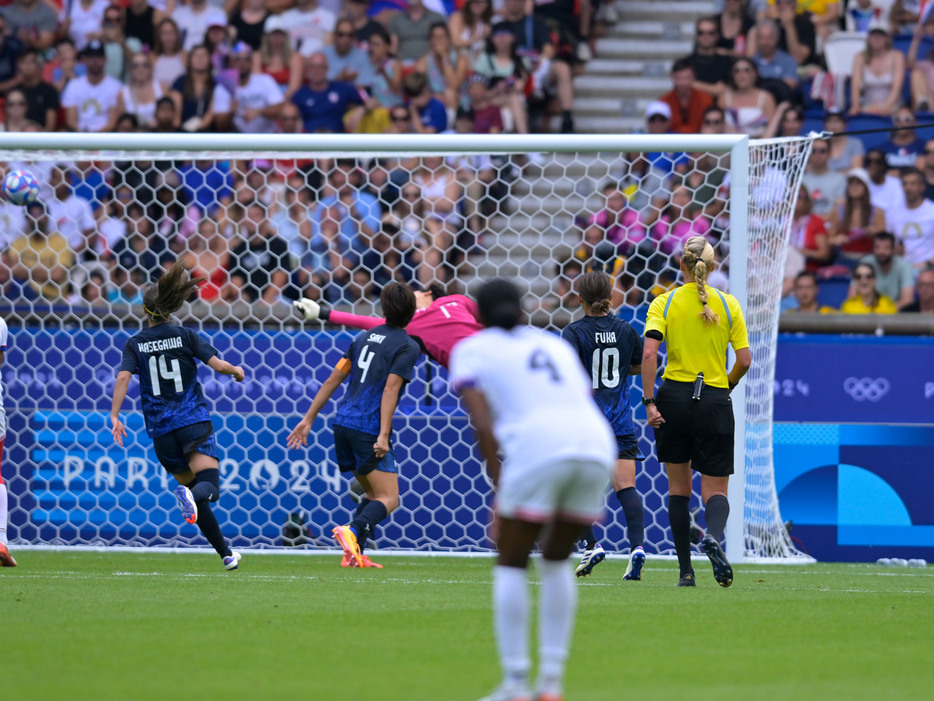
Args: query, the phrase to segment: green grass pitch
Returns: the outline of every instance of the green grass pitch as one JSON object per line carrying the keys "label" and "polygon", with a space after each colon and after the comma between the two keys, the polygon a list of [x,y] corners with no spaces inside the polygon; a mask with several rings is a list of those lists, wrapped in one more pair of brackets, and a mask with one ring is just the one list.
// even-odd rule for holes
{"label": "green grass pitch", "polygon": [[[385,570],[341,570],[338,556],[274,556],[246,553],[239,572],[225,573],[215,555],[199,554],[43,551],[18,551],[19,568],[0,570],[0,698],[12,701],[57,699],[273,699],[413,701],[476,701],[500,680],[491,626],[491,562],[488,558],[379,557]],[[872,565],[738,566],[732,588],[718,588],[706,563],[697,562],[698,588],[677,589],[674,562],[649,562],[641,583],[621,582],[625,562],[612,559],[579,584],[579,610],[566,683],[568,701],[691,699],[930,699],[934,688],[934,569],[897,569]]]}

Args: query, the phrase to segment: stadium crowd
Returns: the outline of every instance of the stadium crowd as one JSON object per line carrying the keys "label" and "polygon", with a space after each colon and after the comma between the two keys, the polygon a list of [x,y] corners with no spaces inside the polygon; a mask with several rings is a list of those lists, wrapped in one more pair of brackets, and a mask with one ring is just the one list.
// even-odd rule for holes
{"label": "stadium crowd", "polygon": [[[313,133],[520,133],[548,128],[550,113],[560,117],[561,132],[573,132],[573,75],[592,55],[592,32],[611,16],[612,4],[510,0],[154,0],[74,0],[20,0],[0,6],[0,97],[3,131]],[[43,185],[39,202],[26,208],[0,205],[0,288],[6,298],[92,304],[139,302],[141,288],[181,255],[208,280],[199,293],[206,302],[267,302],[308,297],[334,302],[376,299],[385,282],[456,282],[468,256],[496,237],[494,216],[508,211],[510,187],[540,156],[407,159],[7,163],[33,171]],[[788,0],[723,0],[722,12],[697,20],[694,51],[671,65],[671,89],[647,106],[645,130],[649,134],[742,132],[754,137],[801,135],[818,120],[825,130],[838,134],[868,115],[897,127],[885,141],[838,135],[815,143],[794,217],[783,292],[788,309],[803,305],[794,293],[801,272],[836,292],[836,306],[865,313],[909,309],[921,303],[919,274],[934,264],[934,143],[920,136],[917,116],[932,106],[934,20],[920,20],[902,0],[884,11],[865,0],[802,6]],[[727,258],[729,227],[728,159],[704,153],[624,153],[613,179],[600,186],[604,206],[575,214],[582,238],[569,259],[556,260],[555,288],[540,302],[545,309],[574,307],[571,276],[598,267],[614,273],[616,302],[642,303],[675,285],[683,241],[702,234]],[[849,77],[828,72],[824,54],[841,25],[865,33],[865,49],[856,54]],[[863,295],[855,269],[868,262],[877,278],[875,297]],[[904,53],[892,36],[908,38]],[[711,284],[726,286],[723,274]]]}

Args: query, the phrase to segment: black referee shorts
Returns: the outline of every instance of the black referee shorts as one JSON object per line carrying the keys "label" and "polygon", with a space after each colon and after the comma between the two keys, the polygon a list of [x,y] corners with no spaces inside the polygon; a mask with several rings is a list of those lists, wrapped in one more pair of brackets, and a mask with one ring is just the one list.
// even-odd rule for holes
{"label": "black referee shorts", "polygon": [[685,463],[690,461],[692,469],[709,476],[726,476],[734,473],[734,420],[730,395],[728,389],[705,386],[699,400],[692,399],[693,383],[665,381],[656,392],[656,405],[665,421],[655,432],[658,461],[666,463]]}

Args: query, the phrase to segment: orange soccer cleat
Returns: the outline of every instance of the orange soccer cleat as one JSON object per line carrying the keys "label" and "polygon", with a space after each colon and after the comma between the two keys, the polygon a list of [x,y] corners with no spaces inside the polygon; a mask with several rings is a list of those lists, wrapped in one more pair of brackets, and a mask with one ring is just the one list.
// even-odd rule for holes
{"label": "orange soccer cleat", "polygon": [[354,533],[349,526],[339,526],[332,529],[332,534],[337,542],[343,550],[345,558],[347,558],[351,567],[359,567],[362,560],[362,555]]}
{"label": "orange soccer cleat", "polygon": [[6,545],[0,542],[0,567],[16,567],[17,563],[10,553]]}

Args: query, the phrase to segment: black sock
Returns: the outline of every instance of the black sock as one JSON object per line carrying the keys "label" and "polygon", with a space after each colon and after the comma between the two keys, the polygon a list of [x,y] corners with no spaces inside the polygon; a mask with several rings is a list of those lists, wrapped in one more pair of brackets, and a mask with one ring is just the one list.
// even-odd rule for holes
{"label": "black sock", "polygon": [[640,495],[634,486],[616,491],[616,495],[625,515],[628,535],[631,549],[644,545],[644,508]]}
{"label": "black sock", "polygon": [[673,539],[678,559],[681,577],[693,572],[691,560],[690,528],[689,497],[674,495],[669,495],[669,520],[672,530]]}
{"label": "black sock", "polygon": [[709,498],[705,506],[705,518],[707,526],[707,533],[719,542],[721,541],[730,511],[730,505],[727,497],[721,494],[715,494]]}
{"label": "black sock", "polygon": [[207,539],[221,557],[229,556],[231,552],[224,537],[221,532],[219,524],[208,503],[201,503],[198,507],[198,514],[197,525]]}
{"label": "black sock", "polygon": [[570,110],[563,110],[562,113],[562,119],[565,121],[571,121],[572,119],[572,111]]}
{"label": "black sock", "polygon": [[581,536],[581,540],[584,542],[586,549],[590,550],[597,544],[597,540],[592,526],[587,526]]}
{"label": "black sock", "polygon": [[388,516],[388,511],[385,505],[381,501],[373,500],[367,503],[355,516],[349,527],[356,533],[358,544],[363,543],[371,534],[376,525]]}
{"label": "black sock", "polygon": [[[366,505],[372,501],[363,495],[360,499],[354,513],[354,519],[360,516]],[[366,541],[366,537],[362,539],[358,539],[358,543],[361,553],[364,551]],[[369,538],[375,538],[374,531],[372,528],[371,531],[368,535]]]}
{"label": "black sock", "polygon": [[211,502],[216,502],[219,498],[219,470],[215,468],[199,471],[195,476],[194,480],[189,484],[189,488],[196,503]]}

